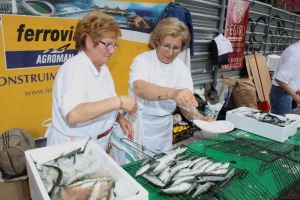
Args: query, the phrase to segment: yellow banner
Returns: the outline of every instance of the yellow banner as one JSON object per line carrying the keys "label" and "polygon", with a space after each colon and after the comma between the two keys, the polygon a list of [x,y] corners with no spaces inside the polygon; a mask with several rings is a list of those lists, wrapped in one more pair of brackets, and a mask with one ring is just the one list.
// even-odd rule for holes
{"label": "yellow banner", "polygon": [[[0,43],[0,84],[0,93],[2,98],[0,98],[0,120],[1,124],[0,129],[0,133],[14,127],[27,129],[35,138],[43,137],[47,127],[42,125],[45,120],[51,118],[52,98],[52,88],[56,73],[62,63],[68,58],[76,54],[74,50],[74,44],[70,38],[78,19],[37,17],[12,15],[2,15],[2,26],[0,26],[0,37],[4,39]],[[117,93],[122,95],[126,95],[128,91],[129,67],[134,57],[138,54],[149,49],[147,44],[148,42],[147,34],[130,31],[122,30],[124,37],[118,42],[120,46],[107,64],[114,79]],[[127,35],[135,35],[129,39]],[[134,41],[134,37],[139,38]],[[45,125],[49,122],[45,122]]]}
{"label": "yellow banner", "polygon": [[[148,50],[149,34],[155,25],[155,21],[163,10],[165,5],[171,0],[159,0],[113,1],[94,0],[92,4],[85,4],[80,1],[74,1],[71,13],[68,3],[44,2],[52,8],[60,7],[60,9],[53,9],[50,13],[31,3],[18,4],[1,16],[0,35],[1,40],[0,43],[0,118],[0,134],[9,129],[14,128],[23,128],[30,132],[34,138],[44,137],[46,126],[51,118],[52,100],[52,90],[55,77],[58,69],[66,60],[77,54],[73,41],[72,41],[78,19],[86,14],[85,13],[93,9],[97,9],[106,12],[107,7],[111,8],[109,13],[115,18],[120,25],[122,33],[122,38],[117,42],[120,46],[107,64],[115,83],[117,95],[127,95],[128,91],[129,69],[133,59],[137,55]],[[120,9],[126,13],[121,16],[119,14]],[[43,16],[30,16],[34,14]],[[47,15],[50,17],[42,17]]]}
{"label": "yellow banner", "polygon": [[52,91],[52,87],[55,76],[59,66],[68,58],[76,54],[72,40],[72,36],[73,30],[78,20],[76,19],[65,19],[10,15],[2,15],[1,39],[0,70],[0,93],[2,98],[0,98],[0,122],[1,120],[0,133],[12,128],[24,128],[30,132],[35,138],[43,136],[45,131],[46,127],[42,126],[43,121],[51,117]]}

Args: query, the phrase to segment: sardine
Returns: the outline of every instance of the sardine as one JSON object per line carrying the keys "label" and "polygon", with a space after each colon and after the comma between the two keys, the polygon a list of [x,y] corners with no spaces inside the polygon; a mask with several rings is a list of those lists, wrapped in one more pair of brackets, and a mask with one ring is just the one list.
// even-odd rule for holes
{"label": "sardine", "polygon": [[197,169],[193,170],[190,170],[185,172],[181,172],[181,171],[177,174],[174,176],[177,178],[184,176],[188,176],[192,175],[195,176],[202,173],[201,172],[201,171]]}
{"label": "sardine", "polygon": [[208,182],[202,185],[199,185],[196,190],[194,194],[193,193],[192,198],[194,198],[203,193],[207,191],[210,187],[214,185],[214,183]]}
{"label": "sardine", "polygon": [[172,186],[176,185],[182,182],[191,182],[195,181],[195,177],[193,176],[183,176],[185,177],[181,177],[174,180],[173,181],[171,185]]}
{"label": "sardine", "polygon": [[188,167],[191,162],[191,159],[187,159],[189,160],[179,161],[172,169],[171,167],[171,171],[175,171]]}
{"label": "sardine", "polygon": [[90,137],[85,144],[83,148],[80,147],[65,154],[63,154],[60,156],[52,160],[51,162],[57,162],[61,159],[69,159],[73,158],[74,165],[76,162],[76,156],[80,154],[83,154],[85,151],[89,142],[93,139]]}
{"label": "sardine", "polygon": [[202,159],[195,163],[192,167],[192,169],[197,169],[203,165],[208,162],[210,162],[210,160],[206,158],[205,158],[203,159]]}
{"label": "sardine", "polygon": [[192,184],[187,192],[187,194],[189,194],[196,188],[198,188],[196,187],[200,184],[199,183],[195,181],[195,182],[192,183]]}
{"label": "sardine", "polygon": [[154,155],[156,156],[150,157],[144,160],[142,164],[141,163],[142,166],[149,163],[152,164],[155,162],[156,162],[157,156],[158,155]]}
{"label": "sardine", "polygon": [[231,163],[228,162],[224,163],[216,169],[225,169],[223,168],[227,169],[228,169],[228,168],[230,164]]}
{"label": "sardine", "polygon": [[157,159],[157,161],[162,162],[167,162],[171,160],[176,160],[177,156],[178,157],[180,150],[180,148],[177,148],[171,152],[170,153],[163,156]]}
{"label": "sardine", "polygon": [[151,164],[150,165],[149,171],[153,170],[158,166],[159,162],[155,162]]}
{"label": "sardine", "polygon": [[194,165],[195,164],[200,161],[204,159],[207,159],[207,157],[201,157],[196,159],[195,159],[191,161],[190,165],[187,167],[192,168]]}
{"label": "sardine", "polygon": [[233,169],[226,175],[227,181],[231,179],[233,176],[234,178],[235,173],[235,169]]}
{"label": "sardine", "polygon": [[159,178],[163,181],[169,176],[171,172],[170,173],[170,168],[168,165],[166,168],[162,170],[163,171],[159,174],[158,178]]}
{"label": "sardine", "polygon": [[179,171],[173,171],[173,173],[172,171],[166,179],[165,177],[164,183],[167,185],[169,185],[173,178],[178,172]]}
{"label": "sardine", "polygon": [[177,194],[186,192],[190,187],[191,185],[191,183],[183,182],[181,183],[168,188],[164,189],[161,190],[165,193],[172,194]]}
{"label": "sardine", "polygon": [[54,200],[67,199],[88,199],[89,196],[96,182],[97,181],[92,181],[90,182],[86,182],[82,184],[79,187],[78,185],[74,186],[73,185],[65,186],[61,187],[59,191],[56,193],[55,194],[52,199]]}
{"label": "sardine", "polygon": [[203,176],[198,178],[200,179],[196,181],[199,183],[210,182],[218,182],[226,180],[227,179],[226,175],[225,177],[217,176]]}
{"label": "sardine", "polygon": [[211,161],[210,161],[206,162],[206,163],[202,165],[198,168],[196,169],[200,171],[201,172],[199,173],[204,172],[204,170],[210,166],[210,165],[214,163]]}
{"label": "sardine", "polygon": [[150,164],[149,162],[148,164],[144,165],[138,170],[137,171],[135,174],[135,176],[139,176],[144,173],[148,171],[146,170],[149,170],[151,165]]}
{"label": "sardine", "polygon": [[164,187],[165,185],[165,183],[157,177],[152,175],[146,174],[142,174],[141,176],[153,184],[159,187]]}
{"label": "sardine", "polygon": [[187,147],[186,146],[182,147],[180,146],[176,148],[169,151],[163,152],[164,153],[168,155],[168,154],[172,154],[176,152],[177,154],[181,154],[185,152],[187,149]]}
{"label": "sardine", "polygon": [[191,155],[192,157],[192,153],[188,153],[188,154],[180,156],[178,156],[178,158],[176,160],[177,162],[182,161],[188,159]]}
{"label": "sardine", "polygon": [[178,177],[182,175],[185,176],[186,174],[187,173],[193,171],[189,168],[185,168],[181,170],[174,176],[177,177]]}
{"label": "sardine", "polygon": [[197,176],[206,176],[219,175],[223,175],[227,173],[228,169],[226,168],[222,169],[217,169],[213,171],[208,172],[204,172],[196,173]]}
{"label": "sardine", "polygon": [[228,168],[220,168],[222,169],[217,169],[213,171],[207,173],[210,175],[222,175],[227,173],[228,172]]}
{"label": "sardine", "polygon": [[172,165],[176,164],[176,160],[165,160],[163,161],[159,161],[161,162],[157,165],[153,171],[154,174],[157,175],[166,167],[169,166],[174,166]]}
{"label": "sardine", "polygon": [[200,183],[203,182],[218,182],[227,180],[231,179],[234,175],[235,173],[235,169],[232,169],[227,175],[223,177],[219,176],[203,176],[199,178],[200,179],[196,181]]}
{"label": "sardine", "polygon": [[63,174],[62,170],[58,167],[50,165],[43,165],[43,166],[51,168],[57,171],[58,175],[56,181],[53,180],[53,185],[51,189],[48,193],[49,197],[52,198],[59,189],[58,187],[60,186],[63,176]]}
{"label": "sardine", "polygon": [[205,172],[209,172],[214,170],[221,166],[223,164],[221,162],[218,162],[214,163],[208,166],[204,171]]}

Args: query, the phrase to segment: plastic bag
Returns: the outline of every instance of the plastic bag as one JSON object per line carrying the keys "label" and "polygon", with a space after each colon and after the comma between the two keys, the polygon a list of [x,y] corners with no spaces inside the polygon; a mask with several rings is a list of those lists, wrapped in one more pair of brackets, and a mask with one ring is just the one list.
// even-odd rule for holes
{"label": "plastic bag", "polygon": [[118,122],[112,133],[111,138],[112,147],[109,154],[119,165],[127,164],[144,158],[145,157],[144,150],[144,134],[143,127],[140,110],[137,110],[136,112],[130,115],[127,112],[124,116],[125,118],[131,122],[133,127],[134,133],[134,138],[132,142],[131,141],[124,133]]}

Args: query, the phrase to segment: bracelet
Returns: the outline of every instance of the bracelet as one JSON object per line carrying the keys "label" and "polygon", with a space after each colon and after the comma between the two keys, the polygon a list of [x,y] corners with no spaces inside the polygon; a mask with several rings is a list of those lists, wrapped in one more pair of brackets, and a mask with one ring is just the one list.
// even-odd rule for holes
{"label": "bracelet", "polygon": [[118,96],[120,101],[120,105],[119,110],[121,110],[123,106],[123,101],[121,97],[122,96]]}

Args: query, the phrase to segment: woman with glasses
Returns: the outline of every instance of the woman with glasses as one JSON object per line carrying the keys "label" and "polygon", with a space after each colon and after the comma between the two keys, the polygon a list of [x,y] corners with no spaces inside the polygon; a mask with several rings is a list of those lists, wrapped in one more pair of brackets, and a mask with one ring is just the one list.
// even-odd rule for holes
{"label": "woman with glasses", "polygon": [[46,133],[47,139],[47,145],[52,145],[82,139],[92,138],[105,150],[115,122],[119,123],[124,132],[128,134],[129,138],[133,138],[133,131],[131,123],[128,121],[119,113],[119,108],[132,114],[137,108],[137,102],[133,97],[127,96],[117,96],[115,90],[113,79],[106,64],[115,51],[118,46],[117,42],[121,34],[119,27],[112,17],[101,12],[95,11],[89,13],[82,19],[78,21],[74,35],[75,44],[78,54],[66,61],[60,68],[56,76],[53,89],[52,123],[48,128]]}
{"label": "woman with glasses", "polygon": [[152,49],[137,56],[131,64],[129,86],[129,94],[135,97],[138,102],[144,129],[144,140],[146,148],[155,153],[172,149],[172,136],[173,120],[172,113],[178,105],[181,109],[182,113],[192,119],[198,119],[212,121],[212,117],[202,116],[197,109],[198,104],[193,94],[193,84],[191,74],[186,65],[177,57],[179,53],[189,47],[190,37],[189,30],[187,26],[176,18],[164,18],[157,24],[150,37],[150,45]]}

